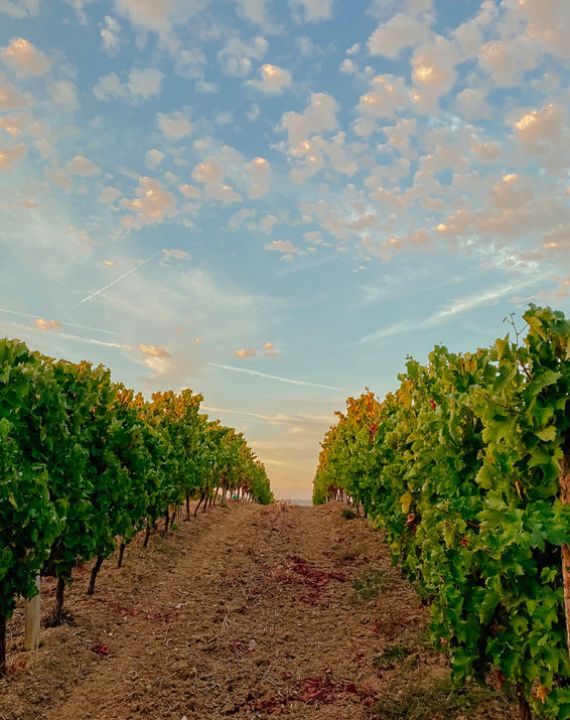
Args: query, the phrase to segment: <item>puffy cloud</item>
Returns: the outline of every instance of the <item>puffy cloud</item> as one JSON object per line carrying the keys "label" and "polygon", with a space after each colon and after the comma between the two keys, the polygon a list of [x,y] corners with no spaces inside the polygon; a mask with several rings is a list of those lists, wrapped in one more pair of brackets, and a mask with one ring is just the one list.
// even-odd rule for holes
{"label": "puffy cloud", "polygon": [[22,134],[26,123],[24,116],[13,116],[5,115],[0,117],[0,130],[13,137],[17,137]]}
{"label": "puffy cloud", "polygon": [[268,192],[270,180],[270,163],[265,158],[259,157],[255,157],[249,164],[247,168],[251,178],[251,185],[248,192],[250,198],[258,198],[263,196]]}
{"label": "puffy cloud", "polygon": [[80,23],[85,24],[87,23],[87,16],[85,10],[85,6],[97,1],[95,0],[65,0],[73,8]]}
{"label": "puffy cloud", "polygon": [[239,349],[233,352],[234,357],[241,359],[245,359],[253,357],[257,354],[255,349],[249,348],[242,348],[244,349]]}
{"label": "puffy cloud", "polygon": [[473,141],[471,145],[471,149],[477,161],[482,162],[492,162],[501,157],[502,152],[501,147],[498,143],[492,142]]}
{"label": "puffy cloud", "polygon": [[238,13],[248,21],[261,27],[266,32],[276,32],[278,29],[273,21],[268,16],[266,0],[236,0]]}
{"label": "puffy cloud", "polygon": [[124,99],[134,103],[152,98],[160,95],[162,83],[162,73],[154,67],[144,69],[131,69],[124,83],[115,72],[110,73],[99,78],[92,89],[98,100],[107,101],[115,98]]}
{"label": "puffy cloud", "polygon": [[[378,75],[372,79],[369,91],[360,97],[358,105],[359,120],[355,126],[356,133],[363,136],[371,135],[376,127],[375,121],[382,118],[395,118],[397,113],[409,107],[409,96],[403,78],[390,75]],[[361,123],[362,119],[370,122]]]}
{"label": "puffy cloud", "polygon": [[463,118],[470,121],[474,121],[482,119],[488,119],[491,115],[491,111],[487,101],[485,92],[481,89],[465,88],[455,97],[455,108],[457,113]]}
{"label": "puffy cloud", "polygon": [[265,357],[276,357],[280,354],[279,353],[275,346],[272,342],[266,342],[263,346],[263,353]]}
{"label": "puffy cloud", "polygon": [[264,249],[271,252],[276,252],[282,254],[282,259],[286,261],[292,261],[297,256],[301,256],[306,253],[291,242],[280,240],[275,240],[265,244]]}
{"label": "puffy cloud", "polygon": [[455,65],[458,60],[457,50],[455,46],[442,36],[436,36],[433,42],[428,45],[423,45],[415,51],[412,57],[412,78],[416,86],[411,95],[413,101],[420,112],[429,114],[436,108],[438,99],[449,91],[453,87],[456,77]]}
{"label": "puffy cloud", "polygon": [[5,64],[16,72],[19,76],[40,76],[45,75],[49,68],[51,63],[45,54],[24,38],[13,38],[8,46],[3,48],[0,52],[0,57]]}
{"label": "puffy cloud", "polygon": [[79,107],[77,88],[73,81],[65,79],[61,79],[52,83],[49,87],[49,93],[52,102],[66,112],[74,112]]}
{"label": "puffy cloud", "polygon": [[138,349],[145,365],[151,369],[155,375],[160,375],[164,374],[169,371],[171,354],[163,347],[150,344],[139,344]]}
{"label": "puffy cloud", "polygon": [[201,193],[199,189],[189,184],[184,184],[179,187],[180,192],[186,197],[190,199],[197,199],[201,197]]}
{"label": "puffy cloud", "polygon": [[155,68],[148,68],[146,69],[136,69],[130,71],[127,85],[129,92],[132,97],[144,99],[160,95],[162,80],[162,74]]}
{"label": "puffy cloud", "polygon": [[206,4],[203,0],[114,0],[114,6],[116,11],[128,19],[135,29],[143,33],[156,32],[174,54],[179,50],[180,46],[175,37],[174,28],[179,25],[183,26],[194,16],[202,10]]}
{"label": "puffy cloud", "polygon": [[224,176],[224,168],[213,158],[207,158],[205,161],[195,166],[192,176],[196,181],[205,184],[220,183]]}
{"label": "puffy cloud", "polygon": [[512,40],[492,40],[481,47],[479,55],[479,66],[490,75],[495,85],[502,86],[512,86],[519,83],[523,72],[533,69],[537,65],[539,56],[536,44],[523,38]]}
{"label": "puffy cloud", "polygon": [[106,186],[101,192],[99,197],[99,201],[103,203],[108,204],[115,202],[122,194],[120,190],[114,187],[110,186]]}
{"label": "puffy cloud", "polygon": [[243,224],[245,222],[255,217],[257,213],[251,209],[242,209],[232,215],[228,221],[227,226],[229,230],[234,231],[238,230]]}
{"label": "puffy cloud", "polygon": [[[291,6],[294,11],[294,19],[306,22],[318,22],[332,19],[333,5],[333,0],[291,0]],[[300,15],[299,11],[303,12]]]}
{"label": "puffy cloud", "polygon": [[147,177],[140,177],[136,197],[131,199],[122,199],[123,206],[133,212],[133,216],[127,216],[124,220],[125,226],[138,228],[148,224],[156,224],[162,222],[166,216],[174,211],[176,203],[174,196],[162,188],[158,180]]}
{"label": "puffy cloud", "polygon": [[42,0],[0,0],[0,13],[4,13],[15,18],[23,18],[35,16],[39,14]]}
{"label": "puffy cloud", "polygon": [[27,146],[21,143],[9,148],[0,148],[0,171],[6,171],[11,170],[14,164],[25,157],[27,153]]}
{"label": "puffy cloud", "polygon": [[187,262],[191,260],[191,255],[186,251],[181,249],[174,248],[170,249],[163,249],[162,255],[161,262],[165,264],[169,264],[176,261]]}
{"label": "puffy cloud", "polygon": [[157,115],[156,122],[159,129],[168,139],[175,140],[180,140],[189,135],[192,131],[192,123],[190,119],[188,109],[176,110],[169,114],[165,113],[160,113]]}
{"label": "puffy cloud", "polygon": [[526,148],[532,151],[541,152],[541,148],[546,144],[551,142],[559,137],[564,127],[564,114],[561,108],[554,104],[550,104],[540,110],[534,110],[524,113],[515,123],[515,127],[518,139],[524,144]]}
{"label": "puffy cloud", "polygon": [[511,8],[527,21],[528,25],[526,33],[530,39],[538,41],[546,52],[564,58],[570,57],[570,47],[568,41],[568,28],[570,24],[570,6],[566,0],[545,0],[538,2],[531,0],[517,0],[516,3],[511,3]]}
{"label": "puffy cloud", "polygon": [[260,74],[261,78],[258,80],[253,80],[248,83],[261,91],[270,94],[279,94],[292,85],[292,78],[291,73],[287,70],[271,64],[263,64],[260,69]]}
{"label": "puffy cloud", "polygon": [[257,36],[249,44],[237,38],[231,38],[223,49],[219,51],[217,56],[222,70],[226,75],[234,77],[242,77],[246,76],[251,72],[253,60],[259,60],[266,54],[268,47],[268,43],[263,37]]}
{"label": "puffy cloud", "polygon": [[41,318],[37,318],[34,324],[37,329],[45,332],[48,331],[54,331],[56,332],[60,330],[62,326],[60,322],[56,320],[48,320]]}
{"label": "puffy cloud", "polygon": [[121,42],[121,27],[118,21],[112,16],[106,14],[103,24],[101,25],[100,34],[103,49],[109,56],[115,56],[119,50]]}
{"label": "puffy cloud", "polygon": [[368,43],[369,52],[373,55],[380,55],[393,60],[397,59],[404,49],[416,46],[428,40],[431,32],[425,22],[413,16],[397,12],[388,22],[380,24],[370,37]]}
{"label": "puffy cloud", "polygon": [[287,132],[290,153],[302,155],[306,151],[304,145],[312,135],[336,129],[338,125],[337,114],[339,108],[337,102],[332,96],[325,93],[312,93],[308,107],[302,114],[294,112],[287,112],[281,117],[280,127]]}
{"label": "puffy cloud", "polygon": [[219,87],[216,83],[208,81],[201,80],[196,83],[195,87],[195,91],[203,94],[214,94],[219,92]]}
{"label": "puffy cloud", "polygon": [[226,184],[208,184],[205,189],[207,197],[214,200],[218,200],[225,203],[234,203],[239,202],[244,199],[241,194],[237,192],[234,188]]}
{"label": "puffy cloud", "polygon": [[565,172],[570,158],[569,151],[569,133],[564,110],[559,105],[551,103],[539,110],[532,110],[525,113],[516,120],[514,124],[516,136],[524,150],[531,155],[541,159],[545,167],[552,172]]}
{"label": "puffy cloud", "polygon": [[11,85],[0,75],[0,111],[9,110],[21,108],[27,106],[29,103],[29,98],[26,96],[21,94],[16,88]]}
{"label": "puffy cloud", "polygon": [[101,174],[101,168],[83,155],[77,155],[72,158],[72,160],[66,165],[65,170],[70,174],[86,177]]}
{"label": "puffy cloud", "polygon": [[185,78],[191,79],[202,78],[204,73],[204,69],[207,63],[207,58],[203,51],[198,48],[178,48],[175,55],[175,70],[177,74]]}
{"label": "puffy cloud", "polygon": [[165,155],[159,149],[154,148],[147,151],[145,155],[145,163],[150,169],[154,170],[164,161]]}

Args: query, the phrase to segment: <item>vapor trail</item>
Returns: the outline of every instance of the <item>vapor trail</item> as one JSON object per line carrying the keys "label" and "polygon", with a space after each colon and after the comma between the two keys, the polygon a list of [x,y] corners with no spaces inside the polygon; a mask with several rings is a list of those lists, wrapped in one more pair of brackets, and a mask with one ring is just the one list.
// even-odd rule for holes
{"label": "vapor trail", "polygon": [[150,262],[157,257],[162,254],[163,250],[162,250],[147,259],[131,269],[108,284],[90,295],[82,299],[79,304],[84,303],[90,300],[116,284],[121,281],[134,272]]}
{"label": "vapor trail", "polygon": [[106,290],[120,282],[128,276],[141,268],[163,253],[162,248],[161,250],[137,265],[102,288],[69,307],[56,318],[59,322],[63,317],[82,304],[87,302],[102,293]]}
{"label": "vapor trail", "polygon": [[268,374],[258,371],[217,363],[209,363],[210,366],[221,369],[250,375],[265,379],[274,380],[279,382],[311,387],[344,392],[343,388],[306,381]]}

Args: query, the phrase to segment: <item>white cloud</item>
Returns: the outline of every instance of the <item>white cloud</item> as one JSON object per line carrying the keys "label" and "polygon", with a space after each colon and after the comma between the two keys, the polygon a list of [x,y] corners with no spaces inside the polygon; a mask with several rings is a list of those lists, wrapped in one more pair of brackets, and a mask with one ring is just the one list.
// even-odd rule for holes
{"label": "white cloud", "polygon": [[217,56],[222,70],[226,75],[233,77],[245,77],[251,72],[253,60],[259,60],[266,54],[268,47],[267,41],[262,36],[257,36],[249,44],[237,38],[231,38],[223,49],[219,51]]}
{"label": "white cloud", "polygon": [[127,79],[123,82],[114,71],[99,78],[92,89],[95,95],[100,101],[108,101],[115,98],[124,99],[134,103],[152,98],[160,95],[162,83],[162,73],[155,68],[133,69],[128,73]]}
{"label": "white cloud", "polygon": [[112,16],[106,14],[103,24],[101,25],[100,34],[103,49],[109,56],[115,56],[119,50],[121,42],[121,27],[118,21]]}
{"label": "white cloud", "polygon": [[15,18],[23,18],[37,16],[40,12],[42,0],[0,0],[0,13],[4,13]]}
{"label": "white cloud", "polygon": [[201,80],[196,83],[195,88],[196,91],[203,94],[214,94],[219,92],[219,87],[216,83],[208,81]]}
{"label": "white cloud", "polygon": [[269,189],[270,179],[270,165],[269,161],[261,157],[255,157],[249,164],[247,168],[251,178],[251,184],[248,193],[250,198],[259,198],[265,196]]}
{"label": "white cloud", "polygon": [[282,259],[289,262],[293,260],[296,257],[302,256],[306,254],[302,249],[298,247],[290,241],[274,240],[264,245],[264,250],[272,252],[276,252],[282,255]]}
{"label": "white cloud", "polygon": [[182,77],[189,79],[195,79],[203,77],[207,61],[206,56],[202,50],[198,48],[177,48],[175,55],[175,72]]}
{"label": "white cloud", "polygon": [[139,228],[145,225],[160,223],[175,210],[176,202],[175,197],[161,187],[160,181],[147,177],[141,177],[136,192],[136,197],[131,199],[123,199],[122,205],[134,214],[123,218],[124,225],[129,228]]}
{"label": "white cloud", "polygon": [[46,55],[27,40],[23,38],[13,38],[8,46],[4,47],[0,52],[0,57],[5,64],[13,70],[20,76],[41,76],[46,74],[51,64],[50,60]]}
{"label": "white cloud", "polygon": [[291,5],[294,12],[294,19],[300,22],[319,22],[332,19],[333,11],[333,0],[291,0]]}
{"label": "white cloud", "polygon": [[488,119],[491,115],[491,110],[484,91],[480,89],[470,88],[465,88],[455,97],[455,107],[458,114],[463,118],[467,120],[474,121],[482,119]]}
{"label": "white cloud", "polygon": [[236,0],[238,13],[240,15],[250,22],[259,26],[266,32],[276,32],[277,28],[275,24],[268,15],[266,0]]}
{"label": "white cloud", "polygon": [[233,353],[234,356],[239,359],[246,359],[257,356],[256,350],[252,348],[241,348],[243,349],[235,350]]}
{"label": "white cloud", "polygon": [[75,155],[65,168],[66,172],[70,174],[86,177],[101,174],[101,168],[83,155]]}
{"label": "white cloud", "polygon": [[95,0],[65,0],[73,8],[80,23],[85,24],[87,23],[87,18],[85,10],[85,6],[97,1]]}
{"label": "white cloud", "polygon": [[156,122],[159,129],[169,140],[180,140],[189,135],[192,131],[192,122],[191,122],[188,109],[176,110],[169,114],[165,113],[160,113],[157,115]]}
{"label": "white cloud", "polygon": [[291,73],[287,70],[271,64],[263,64],[260,69],[260,79],[250,81],[249,84],[261,91],[270,94],[281,94],[284,90],[292,85],[292,78]]}
{"label": "white cloud", "polygon": [[160,150],[154,148],[147,151],[145,155],[145,163],[151,170],[156,170],[164,160],[165,156]]}
{"label": "white cloud", "polygon": [[119,198],[122,194],[120,190],[114,187],[110,186],[106,186],[101,192],[99,199],[100,202],[108,204],[112,203]]}
{"label": "white cloud", "polygon": [[79,102],[77,88],[73,81],[65,79],[61,79],[52,83],[49,87],[49,93],[52,102],[66,112],[74,112],[79,107]]}
{"label": "white cloud", "polygon": [[[398,113],[408,108],[410,103],[407,89],[403,78],[390,75],[376,75],[371,82],[370,89],[360,97],[358,105],[359,120],[355,127],[356,133],[364,137],[370,135],[376,127],[376,120],[384,118],[394,119]],[[370,122],[362,124],[363,119]]]}
{"label": "white cloud", "polygon": [[0,74],[0,110],[7,110],[18,109],[27,106],[30,102],[29,98],[25,95],[21,94],[15,87],[10,84]]}
{"label": "white cloud", "polygon": [[494,84],[498,86],[510,86],[517,85],[520,81],[524,72],[535,68],[538,63],[539,55],[536,44],[523,38],[507,41],[501,40],[492,40],[481,47],[478,60],[481,68],[489,74]]}
{"label": "white cloud", "polygon": [[174,54],[180,49],[180,44],[175,37],[175,26],[185,26],[190,19],[198,14],[208,4],[202,0],[114,0],[115,10],[129,20],[135,29],[142,33],[155,32],[159,35],[161,39]]}
{"label": "white cloud", "polygon": [[445,95],[453,87],[456,77],[455,67],[459,58],[457,48],[442,36],[436,36],[432,42],[419,47],[414,53],[411,60],[413,69],[412,78],[416,86],[411,95],[413,102],[419,111],[426,114],[430,114],[436,109],[439,98]]}
{"label": "white cloud", "polygon": [[294,112],[285,112],[281,119],[280,127],[287,132],[290,153],[301,155],[306,151],[304,145],[311,136],[319,133],[336,129],[338,125],[337,115],[339,107],[336,101],[332,96],[325,93],[312,93],[309,104],[305,111],[301,114]]}
{"label": "white cloud", "polygon": [[0,170],[5,171],[11,170],[14,164],[24,158],[27,153],[27,148],[25,144],[20,143],[12,147],[6,148],[0,148]]}
{"label": "white cloud", "polygon": [[368,43],[369,52],[373,55],[380,55],[393,60],[397,59],[404,49],[417,46],[422,43],[427,41],[430,36],[431,32],[425,22],[412,16],[397,12],[388,22],[380,24],[370,37]]}
{"label": "white cloud", "polygon": [[213,158],[208,158],[196,166],[193,171],[192,176],[196,181],[205,184],[220,183],[224,177],[224,168]]}

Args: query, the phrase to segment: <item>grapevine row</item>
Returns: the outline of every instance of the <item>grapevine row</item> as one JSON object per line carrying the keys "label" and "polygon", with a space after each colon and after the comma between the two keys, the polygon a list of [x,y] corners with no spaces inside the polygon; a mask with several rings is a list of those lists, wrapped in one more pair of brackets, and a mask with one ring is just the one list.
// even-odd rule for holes
{"label": "grapevine row", "polygon": [[6,673],[5,630],[18,596],[30,598],[37,592],[35,578],[39,572],[57,577],[56,601],[53,622],[58,623],[62,617],[64,590],[77,563],[97,559],[91,576],[90,591],[94,589],[96,575],[104,559],[112,554],[120,537],[121,557],[126,544],[141,530],[146,528],[145,544],[151,530],[162,517],[167,531],[171,510],[185,503],[189,518],[189,500],[197,495],[206,504],[221,488],[223,503],[228,492],[241,492],[259,503],[270,503],[273,498],[264,466],[258,461],[242,435],[199,412],[203,397],[190,391],[155,393],[150,401],[112,380],[108,369],[83,362],[76,364],[39,355],[20,341],[0,340],[0,676]]}
{"label": "grapevine row", "polygon": [[314,501],[320,504],[343,493],[362,505],[370,519],[384,531],[395,558],[431,606],[431,631],[435,646],[449,654],[455,681],[478,679],[518,695],[521,718],[530,718],[533,711],[543,718],[570,719],[570,666],[565,618],[570,618],[570,349],[570,323],[561,312],[532,306],[523,316],[529,328],[524,340],[498,339],[491,348],[463,354],[435,346],[425,366],[409,358],[398,389],[380,401],[370,391],[347,401],[347,410],[325,436],[314,482]]}

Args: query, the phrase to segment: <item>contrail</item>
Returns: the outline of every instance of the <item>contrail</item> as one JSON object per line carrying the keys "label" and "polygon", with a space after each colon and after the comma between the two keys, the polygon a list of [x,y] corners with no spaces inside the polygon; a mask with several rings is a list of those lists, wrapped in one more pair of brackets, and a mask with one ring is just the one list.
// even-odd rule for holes
{"label": "contrail", "polygon": [[345,392],[343,388],[305,381],[278,376],[268,374],[244,368],[240,368],[229,365],[214,363],[209,363],[210,366],[225,370],[247,374],[254,376],[286,383],[297,385],[313,387],[330,390]]}
{"label": "contrail", "polygon": [[84,303],[90,300],[116,284],[134,272],[150,262],[157,257],[162,254],[163,249],[138,265],[134,267],[105,286],[88,296],[82,299],[79,304]]}
{"label": "contrail", "polygon": [[97,296],[118,283],[134,272],[141,268],[163,253],[163,248],[161,250],[137,265],[105,286],[71,306],[55,318],[59,321],[59,320],[73,310]]}

